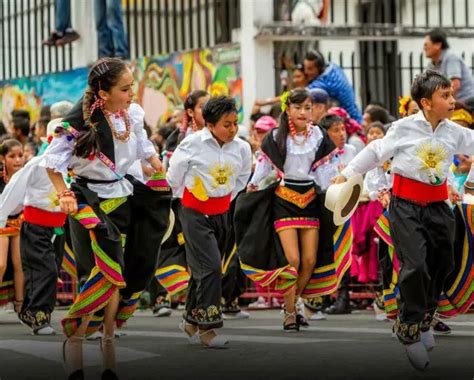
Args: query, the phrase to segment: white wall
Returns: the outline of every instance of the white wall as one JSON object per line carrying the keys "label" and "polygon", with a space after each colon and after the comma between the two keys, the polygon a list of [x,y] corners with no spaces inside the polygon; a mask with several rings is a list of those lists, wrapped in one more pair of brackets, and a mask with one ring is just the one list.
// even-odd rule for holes
{"label": "white wall", "polygon": [[255,38],[257,31],[256,25],[263,23],[270,23],[273,19],[273,0],[241,0],[241,28],[240,33],[236,33],[238,36],[236,42],[240,42],[241,46],[241,65],[243,84],[243,95],[244,123],[247,124],[255,100],[271,97],[275,95],[275,78],[273,42],[257,40]]}

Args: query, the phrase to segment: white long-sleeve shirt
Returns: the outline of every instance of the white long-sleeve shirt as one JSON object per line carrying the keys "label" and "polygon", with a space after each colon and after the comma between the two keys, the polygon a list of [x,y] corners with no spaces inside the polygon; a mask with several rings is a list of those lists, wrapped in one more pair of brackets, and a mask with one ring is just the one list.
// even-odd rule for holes
{"label": "white long-sleeve shirt", "polygon": [[25,206],[31,206],[51,212],[61,212],[57,200],[57,194],[48,176],[45,168],[39,166],[44,156],[39,156],[32,159],[20,170],[12,176],[0,197],[0,228],[3,228],[9,215],[17,213]]}
{"label": "white long-sleeve shirt", "polygon": [[[136,160],[147,159],[157,154],[152,142],[148,139],[143,127],[144,119],[144,110],[137,104],[133,104],[128,108],[128,113],[131,130],[128,141],[123,142],[114,138],[115,173],[97,157],[93,161],[72,155],[75,142],[73,138],[70,142],[66,136],[62,136],[54,138],[44,155],[44,161],[39,165],[45,168],[51,168],[58,172],[66,175],[69,167],[77,176],[90,179],[112,181],[117,179],[117,174],[122,177],[127,173]],[[127,196],[131,194],[133,190],[132,184],[123,178],[118,181],[111,183],[87,184],[88,188],[97,193],[99,197],[108,199],[113,198]],[[117,132],[122,133],[127,129],[122,118],[117,118],[111,115],[110,120]]]}
{"label": "white long-sleeve shirt", "polygon": [[458,153],[470,155],[474,154],[474,131],[464,128],[449,120],[442,120],[434,131],[430,123],[426,120],[422,111],[416,114],[402,119],[394,123],[384,138],[372,142],[353,159],[341,174],[348,178],[356,174],[364,174],[392,157],[391,174],[398,174],[404,177],[430,184],[440,184],[448,178],[453,155]]}
{"label": "white long-sleeve shirt", "polygon": [[181,197],[185,187],[197,197],[222,197],[231,193],[233,198],[245,187],[250,176],[252,163],[252,159],[250,145],[239,138],[235,138],[232,142],[225,144],[221,147],[208,129],[204,129],[188,136],[180,143],[171,157],[167,174],[167,179],[175,197]]}

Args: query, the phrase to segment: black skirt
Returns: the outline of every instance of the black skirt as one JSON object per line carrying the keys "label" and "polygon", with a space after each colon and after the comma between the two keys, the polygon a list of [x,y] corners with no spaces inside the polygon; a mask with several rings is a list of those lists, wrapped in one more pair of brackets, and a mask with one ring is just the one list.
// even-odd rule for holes
{"label": "black skirt", "polygon": [[313,181],[307,181],[285,180],[285,185],[280,184],[275,190],[274,213],[274,227],[277,232],[287,229],[319,228],[319,217],[318,206],[316,200],[316,189]]}

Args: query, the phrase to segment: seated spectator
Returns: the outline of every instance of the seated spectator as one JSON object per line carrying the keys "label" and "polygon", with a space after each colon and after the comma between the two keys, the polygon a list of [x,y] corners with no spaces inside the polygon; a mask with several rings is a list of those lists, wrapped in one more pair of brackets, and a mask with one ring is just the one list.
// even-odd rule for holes
{"label": "seated spectator", "polygon": [[360,123],[362,120],[362,115],[355,101],[354,91],[341,67],[331,62],[327,64],[324,56],[318,51],[314,50],[306,53],[304,64],[304,69],[309,83],[307,87],[309,91],[318,88],[322,88],[328,93],[330,97],[338,101],[339,105],[347,111],[353,119]]}
{"label": "seated spectator", "polygon": [[47,39],[43,43],[44,45],[51,46],[61,46],[75,41],[81,37],[71,26],[71,0],[56,0],[55,9],[55,29]]}

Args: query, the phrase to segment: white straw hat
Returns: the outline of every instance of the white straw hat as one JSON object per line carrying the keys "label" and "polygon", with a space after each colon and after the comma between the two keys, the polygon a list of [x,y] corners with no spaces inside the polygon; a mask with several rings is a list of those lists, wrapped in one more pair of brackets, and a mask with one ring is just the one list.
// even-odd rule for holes
{"label": "white straw hat", "polygon": [[342,225],[353,215],[358,205],[363,189],[363,177],[358,173],[357,175],[350,177],[346,182],[338,184],[333,184],[326,190],[325,207],[333,212],[334,225]]}

